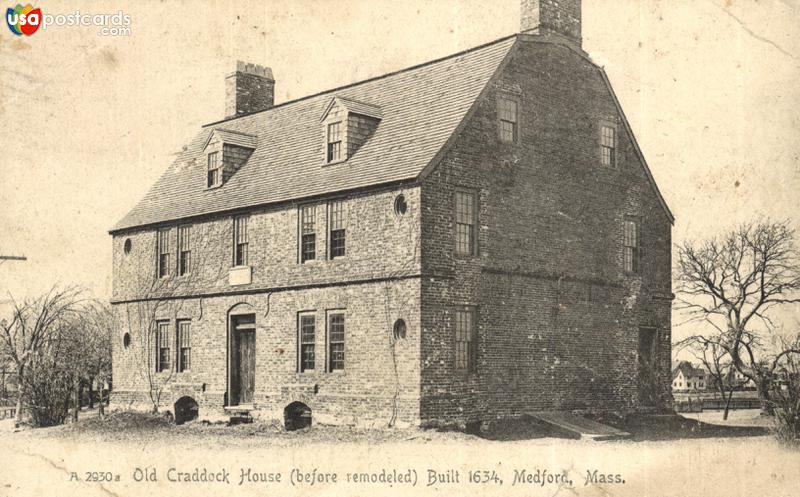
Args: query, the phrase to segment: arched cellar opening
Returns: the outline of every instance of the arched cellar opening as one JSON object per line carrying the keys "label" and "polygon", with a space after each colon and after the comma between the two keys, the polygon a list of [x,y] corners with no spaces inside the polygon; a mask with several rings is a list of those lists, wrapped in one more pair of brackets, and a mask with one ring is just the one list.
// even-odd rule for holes
{"label": "arched cellar opening", "polygon": [[188,396],[183,396],[174,404],[175,422],[177,426],[193,420],[197,419],[199,412],[199,405],[194,399]]}
{"label": "arched cellar opening", "polygon": [[312,411],[308,406],[300,402],[293,402],[284,408],[284,425],[287,432],[310,427],[312,423]]}

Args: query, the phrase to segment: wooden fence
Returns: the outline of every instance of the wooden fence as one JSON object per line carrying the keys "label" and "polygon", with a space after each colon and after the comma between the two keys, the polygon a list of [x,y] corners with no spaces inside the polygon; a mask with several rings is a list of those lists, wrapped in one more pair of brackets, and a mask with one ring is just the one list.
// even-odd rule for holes
{"label": "wooden fence", "polygon": [[[725,401],[720,398],[691,398],[676,400],[675,405],[676,412],[701,412],[704,410],[721,410],[725,408]],[[734,397],[731,401],[730,406],[730,410],[747,409],[757,409],[761,407],[760,399],[756,398],[738,398]]]}

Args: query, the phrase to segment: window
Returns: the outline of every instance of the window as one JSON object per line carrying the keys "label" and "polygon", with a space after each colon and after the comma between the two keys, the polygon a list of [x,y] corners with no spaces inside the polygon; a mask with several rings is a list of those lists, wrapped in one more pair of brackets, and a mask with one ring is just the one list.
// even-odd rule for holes
{"label": "window", "polygon": [[608,125],[601,125],[601,162],[603,166],[616,167],[616,128]]}
{"label": "window", "polygon": [[130,238],[127,238],[124,243],[123,249],[125,255],[129,255],[132,249],[132,242]]}
{"label": "window", "polygon": [[123,336],[123,345],[125,349],[128,349],[131,343],[131,334],[126,332]]}
{"label": "window", "polygon": [[316,252],[315,213],[315,206],[311,205],[301,206],[300,220],[301,218],[301,245],[300,249],[301,253],[301,263],[315,259]]}
{"label": "window", "polygon": [[513,143],[517,141],[518,127],[518,105],[516,101],[506,98],[500,97],[498,101],[499,135],[502,142],[509,143]]}
{"label": "window", "polygon": [[157,249],[158,255],[157,266],[158,264],[157,273],[159,278],[167,277],[170,273],[170,254],[169,239],[170,229],[160,229],[157,233]]}
{"label": "window", "polygon": [[637,221],[631,219],[624,221],[623,236],[623,242],[624,248],[623,261],[624,271],[627,273],[638,273],[640,262],[640,238],[639,227]]}
{"label": "window", "polygon": [[470,192],[462,191],[456,191],[455,198],[456,252],[460,254],[464,254],[475,255],[475,229],[476,221],[475,194]]}
{"label": "window", "polygon": [[475,371],[477,360],[477,345],[475,328],[474,309],[467,308],[457,309],[455,313],[455,368],[459,371],[466,371],[471,372]]}
{"label": "window", "polygon": [[156,340],[156,372],[167,371],[171,368],[171,355],[169,325],[169,321],[157,321]]}
{"label": "window", "polygon": [[299,354],[299,370],[302,372],[315,369],[315,316],[310,314],[300,315],[299,324],[299,341],[300,345]]}
{"label": "window", "polygon": [[191,225],[178,226],[178,275],[181,276],[188,274],[190,272],[191,262],[191,246],[190,242],[191,238]]}
{"label": "window", "polygon": [[337,257],[341,257],[345,255],[345,225],[344,204],[341,200],[329,203],[330,221],[330,258],[333,259]]}
{"label": "window", "polygon": [[329,325],[328,329],[329,337],[329,371],[340,370],[344,369],[345,350],[344,346],[345,336],[345,317],[343,313],[336,312],[329,315]]}
{"label": "window", "polygon": [[406,322],[402,319],[398,319],[395,323],[393,327],[394,340],[404,339],[406,338],[407,330]]}
{"label": "window", "polygon": [[190,321],[184,320],[180,320],[177,327],[178,333],[177,339],[178,337],[177,347],[179,355],[178,356],[178,372],[190,371],[191,367],[191,360]]}
{"label": "window", "polygon": [[394,211],[396,215],[401,216],[405,215],[407,211],[407,202],[405,197],[402,193],[396,197],[394,204]]}
{"label": "window", "polygon": [[248,266],[248,226],[249,216],[236,216],[234,220],[234,266]]}
{"label": "window", "polygon": [[208,154],[207,159],[208,166],[207,183],[208,188],[219,186],[222,180],[222,176],[221,171],[222,167],[218,152],[213,152]]}
{"label": "window", "polygon": [[333,162],[341,159],[341,147],[342,143],[341,138],[341,122],[328,124],[327,131],[327,162]]}

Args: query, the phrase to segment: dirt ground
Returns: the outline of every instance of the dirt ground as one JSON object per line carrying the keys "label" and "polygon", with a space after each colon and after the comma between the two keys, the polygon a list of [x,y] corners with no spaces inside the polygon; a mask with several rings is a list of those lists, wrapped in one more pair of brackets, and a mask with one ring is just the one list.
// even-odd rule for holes
{"label": "dirt ground", "polygon": [[694,419],[702,422],[725,426],[758,426],[771,427],[771,419],[761,415],[761,410],[757,409],[747,409],[743,410],[731,410],[727,420],[722,420],[723,412],[720,410],[707,410],[701,413],[683,413],[682,416],[690,419]]}
{"label": "dirt ground", "polygon": [[[459,495],[548,496],[565,495],[657,497],[767,495],[772,497],[797,496],[796,476],[800,470],[800,452],[778,444],[765,430],[763,419],[741,410],[725,425],[713,424],[713,413],[702,413],[703,419],[664,417],[655,421],[628,420],[634,440],[610,442],[593,442],[555,438],[529,428],[503,428],[500,441],[462,433],[425,430],[361,430],[345,427],[314,426],[307,430],[288,433],[272,426],[257,424],[230,426],[193,423],[177,427],[157,418],[118,413],[103,420],[88,417],[76,425],[15,432],[3,421],[0,431],[0,496],[168,495],[173,496],[261,495],[300,496],[331,495]],[[200,478],[204,470],[206,475],[228,473],[228,482],[173,481],[181,474]],[[388,474],[415,474],[417,485],[385,482]],[[532,481],[542,475],[565,475],[565,481]],[[313,474],[314,484],[293,477]],[[367,482],[353,481],[353,475],[366,476]]]}

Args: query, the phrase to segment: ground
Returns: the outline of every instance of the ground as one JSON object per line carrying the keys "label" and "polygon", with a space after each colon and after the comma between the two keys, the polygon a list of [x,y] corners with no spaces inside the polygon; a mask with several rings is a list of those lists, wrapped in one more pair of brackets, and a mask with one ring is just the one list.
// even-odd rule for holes
{"label": "ground", "polygon": [[[690,417],[665,417],[645,425],[640,418],[627,421],[634,440],[614,442],[592,442],[554,438],[540,432],[506,425],[489,433],[499,441],[461,433],[420,430],[359,430],[346,427],[317,426],[290,434],[268,425],[207,425],[196,422],[177,427],[154,417],[120,413],[110,415],[103,421],[87,416],[78,424],[39,430],[9,431],[10,422],[3,422],[0,443],[4,471],[0,471],[0,495],[26,496],[31,495],[169,495],[173,496],[252,495],[497,495],[539,496],[566,495],[651,497],[697,495],[711,496],[768,495],[775,497],[796,495],[796,475],[800,465],[800,453],[777,443],[764,429],[766,420],[753,411],[738,411],[722,426],[720,412],[704,413]],[[412,490],[404,483],[347,483],[347,475],[357,474],[378,480],[394,473],[417,475],[417,484]],[[195,470],[212,474],[228,471],[229,483],[181,483],[168,481],[185,472],[191,477]],[[553,475],[565,472],[571,483],[514,483],[523,470],[533,478],[537,470]],[[281,483],[239,482],[248,469],[266,479],[281,473]],[[620,483],[586,483],[586,476],[595,470]],[[297,474],[316,475],[315,484],[290,482]],[[112,481],[87,482],[88,478]],[[477,477],[489,483],[475,483]]]}

